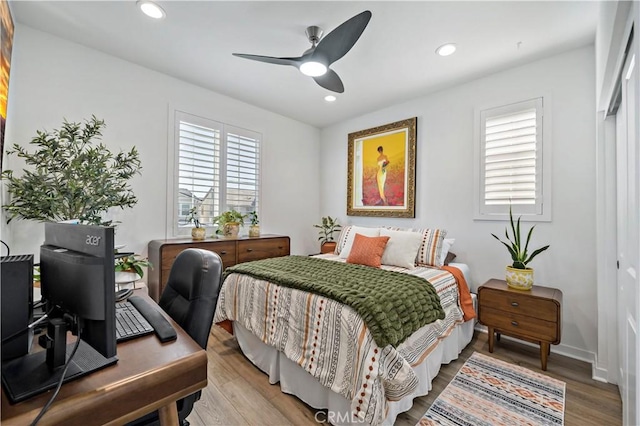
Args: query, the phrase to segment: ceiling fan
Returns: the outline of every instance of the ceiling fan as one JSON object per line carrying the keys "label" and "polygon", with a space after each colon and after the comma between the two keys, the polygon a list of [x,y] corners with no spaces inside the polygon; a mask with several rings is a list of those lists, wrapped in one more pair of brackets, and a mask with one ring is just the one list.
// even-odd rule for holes
{"label": "ceiling fan", "polygon": [[306,29],[306,34],[312,46],[299,57],[282,58],[247,54],[233,53],[234,56],[273,64],[295,66],[305,75],[313,77],[317,84],[324,88],[337,93],[344,93],[343,83],[337,73],[329,68],[331,64],[343,57],[355,44],[363,32],[372,16],[371,11],[365,11],[346,21],[322,38],[323,30],[316,26],[311,26]]}

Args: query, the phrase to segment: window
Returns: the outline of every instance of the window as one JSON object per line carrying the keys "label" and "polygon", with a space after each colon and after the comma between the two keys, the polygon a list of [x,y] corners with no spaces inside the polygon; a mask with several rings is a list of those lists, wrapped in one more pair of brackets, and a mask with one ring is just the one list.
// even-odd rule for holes
{"label": "window", "polygon": [[544,162],[543,149],[543,98],[537,98],[532,100],[490,109],[479,111],[479,140],[476,144],[478,167],[476,191],[477,197],[476,219],[501,219],[508,215],[510,205],[513,209],[514,214],[525,216],[527,220],[550,220],[548,200],[548,165]]}
{"label": "window", "polygon": [[176,235],[188,234],[192,225],[188,224],[189,210],[196,206],[199,219],[203,226],[211,225],[213,218],[224,211],[234,209],[243,214],[259,210],[260,168],[260,147],[261,135],[255,132],[237,128],[221,123],[176,111],[175,129],[176,133],[176,191],[174,229]]}

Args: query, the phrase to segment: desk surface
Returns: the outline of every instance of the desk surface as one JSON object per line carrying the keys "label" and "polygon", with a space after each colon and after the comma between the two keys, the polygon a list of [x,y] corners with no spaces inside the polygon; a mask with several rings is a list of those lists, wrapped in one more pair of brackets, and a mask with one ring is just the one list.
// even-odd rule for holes
{"label": "desk surface", "polygon": [[[154,411],[198,390],[207,385],[207,353],[201,348],[169,317],[165,315],[177,332],[177,340],[162,344],[154,334],[117,344],[117,354],[119,361],[115,365],[63,385],[54,403],[39,423],[39,425],[59,424],[70,425],[97,425],[120,424],[134,420],[147,413]],[[3,389],[1,403],[1,419],[3,425],[22,425],[31,423],[51,395],[52,390],[15,405],[10,404]],[[155,303],[147,296],[138,290],[136,294],[144,297],[151,303]]]}

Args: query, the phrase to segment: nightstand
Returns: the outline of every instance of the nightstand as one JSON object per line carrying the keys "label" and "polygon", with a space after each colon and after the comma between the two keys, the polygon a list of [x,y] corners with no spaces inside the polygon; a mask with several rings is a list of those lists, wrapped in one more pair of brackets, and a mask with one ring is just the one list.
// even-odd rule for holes
{"label": "nightstand", "polygon": [[561,316],[562,292],[558,289],[540,286],[533,286],[532,290],[524,291],[508,288],[506,281],[495,279],[491,279],[478,288],[478,318],[480,323],[488,326],[488,334],[489,352],[493,352],[494,342],[494,333],[498,333],[498,341],[501,333],[540,345],[541,368],[546,372],[548,356],[550,352],[550,344],[559,344],[561,337]]}

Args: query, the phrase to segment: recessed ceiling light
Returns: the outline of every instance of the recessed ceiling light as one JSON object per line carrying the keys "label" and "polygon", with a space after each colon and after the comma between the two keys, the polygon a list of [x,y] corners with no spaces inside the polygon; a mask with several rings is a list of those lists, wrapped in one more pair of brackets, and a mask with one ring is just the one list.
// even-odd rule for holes
{"label": "recessed ceiling light", "polygon": [[452,54],[456,51],[456,45],[452,43],[448,43],[441,46],[436,49],[436,53],[440,55],[441,56],[448,56]]}
{"label": "recessed ceiling light", "polygon": [[151,1],[147,0],[138,0],[137,3],[138,6],[144,14],[152,18],[157,19],[163,19],[166,15],[165,11],[161,7],[155,3]]}
{"label": "recessed ceiling light", "polygon": [[302,64],[299,68],[302,73],[308,76],[315,77],[323,75],[327,72],[327,68],[323,63],[313,61],[309,61]]}
{"label": "recessed ceiling light", "polygon": [[337,98],[335,96],[331,95],[328,95],[324,97],[324,100],[328,102],[334,102]]}

